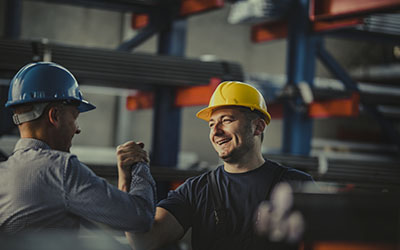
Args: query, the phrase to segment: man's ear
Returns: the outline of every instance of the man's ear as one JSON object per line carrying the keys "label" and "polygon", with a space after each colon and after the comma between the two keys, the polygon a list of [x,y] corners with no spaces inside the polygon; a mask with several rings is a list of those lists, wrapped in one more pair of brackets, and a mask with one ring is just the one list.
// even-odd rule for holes
{"label": "man's ear", "polygon": [[58,127],[58,126],[60,122],[60,111],[59,107],[55,106],[51,106],[48,110],[47,112],[49,121],[53,126]]}
{"label": "man's ear", "polygon": [[265,129],[266,125],[266,123],[264,119],[257,119],[253,122],[255,122],[255,126],[254,135],[259,135],[263,133]]}

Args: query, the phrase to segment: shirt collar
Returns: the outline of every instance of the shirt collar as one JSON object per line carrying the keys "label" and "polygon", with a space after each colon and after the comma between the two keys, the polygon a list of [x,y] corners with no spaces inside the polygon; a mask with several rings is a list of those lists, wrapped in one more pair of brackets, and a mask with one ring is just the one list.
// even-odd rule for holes
{"label": "shirt collar", "polygon": [[29,138],[22,138],[18,140],[15,146],[14,151],[16,151],[21,149],[32,148],[36,148],[51,149],[49,145],[42,141],[37,139]]}

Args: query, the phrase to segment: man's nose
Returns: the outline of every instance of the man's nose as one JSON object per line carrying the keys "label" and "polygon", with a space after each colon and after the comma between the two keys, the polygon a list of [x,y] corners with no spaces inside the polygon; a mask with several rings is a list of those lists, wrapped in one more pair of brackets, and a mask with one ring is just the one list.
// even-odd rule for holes
{"label": "man's nose", "polygon": [[221,126],[222,124],[218,122],[219,123],[216,123],[212,128],[212,132],[211,130],[212,135],[220,135],[224,133],[222,128]]}
{"label": "man's nose", "polygon": [[80,134],[81,133],[81,129],[78,127],[77,126],[75,133],[76,134]]}

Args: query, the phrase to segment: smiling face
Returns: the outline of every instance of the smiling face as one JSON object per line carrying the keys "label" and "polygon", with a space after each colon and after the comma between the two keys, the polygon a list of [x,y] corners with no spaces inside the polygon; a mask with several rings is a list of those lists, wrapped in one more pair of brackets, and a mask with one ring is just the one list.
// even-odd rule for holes
{"label": "smiling face", "polygon": [[210,133],[210,141],[221,159],[225,162],[230,163],[237,163],[247,155],[253,151],[255,142],[254,130],[252,122],[241,108],[229,107],[215,110],[212,114],[209,121]]}

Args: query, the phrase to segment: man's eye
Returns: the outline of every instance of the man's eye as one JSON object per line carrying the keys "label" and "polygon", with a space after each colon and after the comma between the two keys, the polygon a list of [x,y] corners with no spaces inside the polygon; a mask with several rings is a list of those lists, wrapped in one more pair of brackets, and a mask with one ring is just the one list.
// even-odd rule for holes
{"label": "man's eye", "polygon": [[209,123],[209,127],[212,128],[214,125],[214,123]]}
{"label": "man's eye", "polygon": [[223,119],[222,122],[225,123],[229,123],[233,121],[232,119]]}

